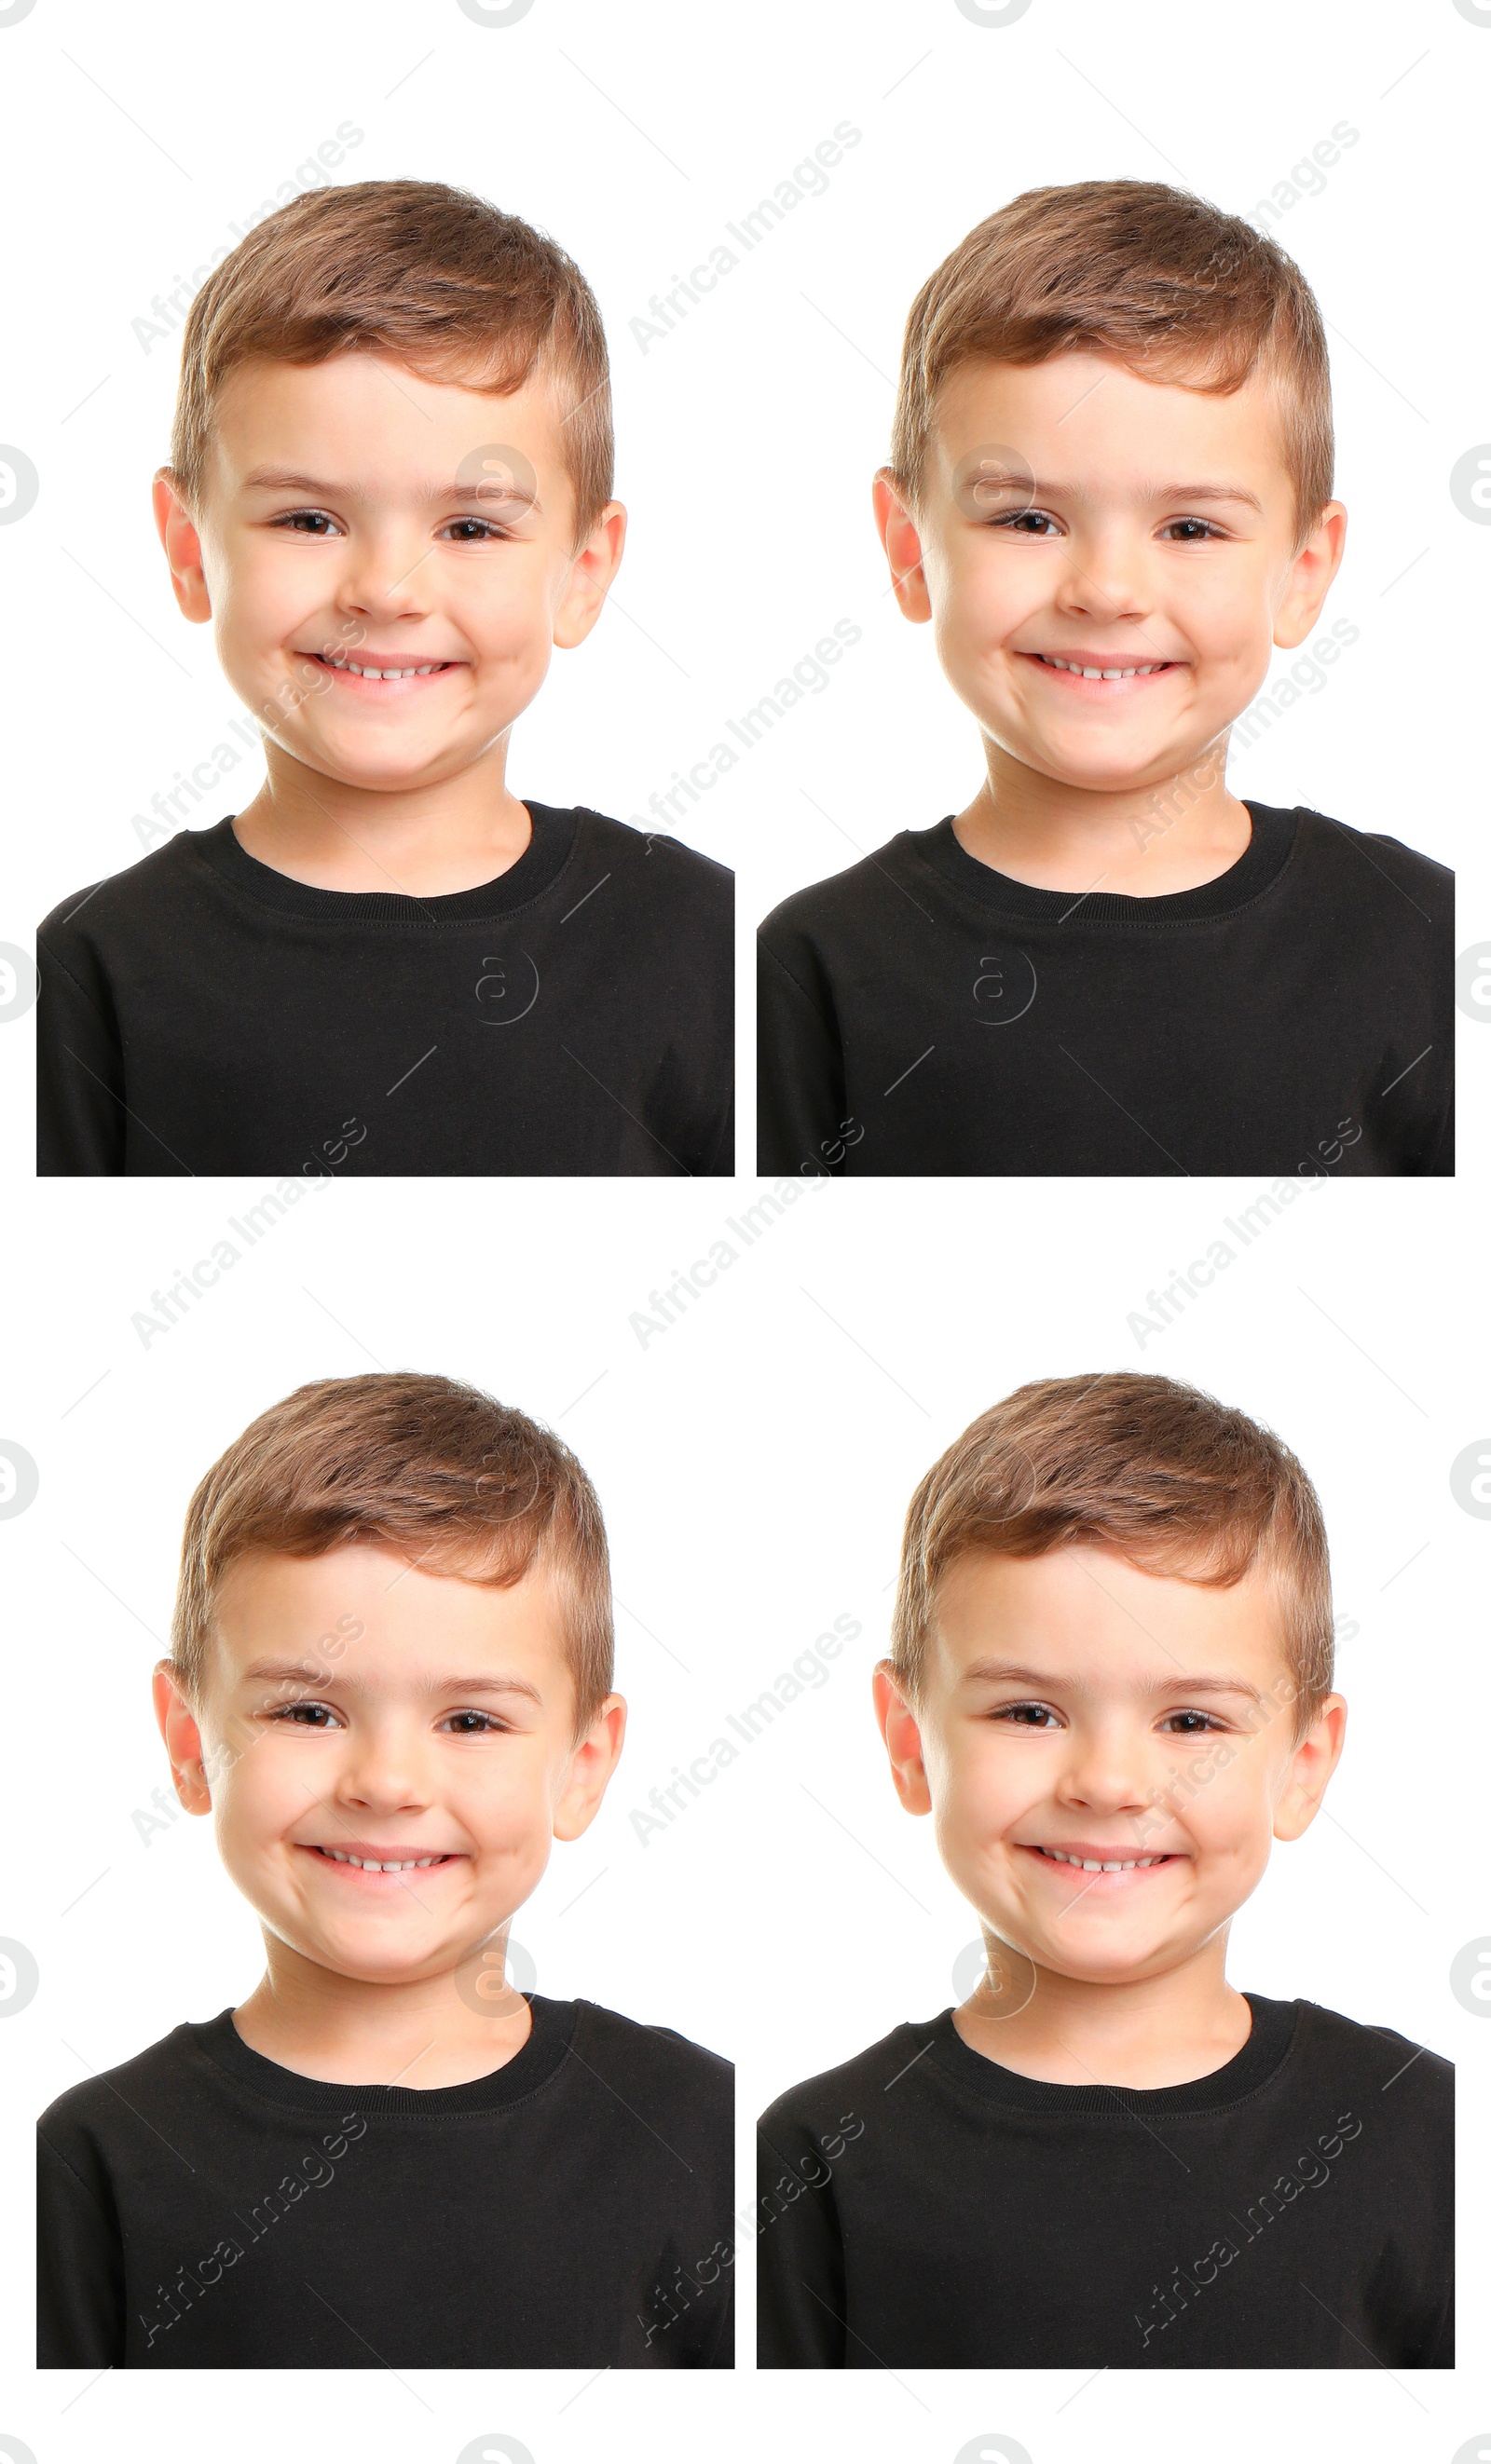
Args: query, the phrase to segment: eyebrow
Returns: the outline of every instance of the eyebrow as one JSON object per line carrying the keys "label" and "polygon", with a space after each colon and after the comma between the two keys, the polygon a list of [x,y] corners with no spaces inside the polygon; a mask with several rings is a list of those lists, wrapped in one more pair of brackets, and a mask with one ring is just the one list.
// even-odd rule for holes
{"label": "eyebrow", "polygon": [[[1139,488],[1134,492],[1142,502],[1151,503],[1183,499],[1192,502],[1231,502],[1242,504],[1262,515],[1264,508],[1259,498],[1249,490],[1217,482],[1166,483]],[[1036,496],[1081,498],[1091,493],[1079,482],[1063,484],[1037,479],[996,478],[979,479],[977,485],[992,494],[1016,494],[1031,501]]]}
{"label": "eyebrow", "polygon": [[[1039,1693],[1062,1692],[1079,1695],[1089,1689],[1080,1681],[1034,1670],[1014,1663],[985,1660],[976,1662],[964,1672],[963,1683],[1013,1683],[1030,1686]],[[1140,1689],[1156,1697],[1178,1693],[1196,1694],[1237,1694],[1260,1705],[1264,1699],[1259,1689],[1235,1676],[1203,1675],[1146,1680]]]}
{"label": "eyebrow", "polygon": [[[322,498],[336,495],[356,500],[366,499],[371,493],[352,483],[332,481],[315,475],[273,467],[261,467],[247,473],[242,482],[243,489],[272,492],[292,491]],[[501,491],[491,479],[466,487],[430,484],[414,492],[418,499],[428,505],[520,501],[539,507],[539,498],[517,486]]]}
{"label": "eyebrow", "polygon": [[[513,1675],[501,1673],[456,1676],[421,1682],[413,1690],[430,1699],[451,1695],[479,1693],[520,1696],[542,1707],[543,1697],[534,1685]],[[359,1680],[342,1677],[305,1663],[256,1661],[240,1673],[242,1683],[276,1681],[317,1686],[337,1687],[350,1694],[367,1690]]]}

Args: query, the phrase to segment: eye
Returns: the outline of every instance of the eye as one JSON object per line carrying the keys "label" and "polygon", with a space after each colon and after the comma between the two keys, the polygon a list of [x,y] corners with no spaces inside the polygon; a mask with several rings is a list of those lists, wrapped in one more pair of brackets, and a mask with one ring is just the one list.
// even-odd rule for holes
{"label": "eye", "polygon": [[1161,1726],[1170,1733],[1181,1735],[1198,1735],[1222,1730],[1226,1725],[1212,1715],[1189,1709],[1174,1712],[1167,1716]]}
{"label": "eye", "polygon": [[[319,1730],[320,1719],[331,1720],[335,1716],[327,1705],[317,1702],[299,1701],[278,1706],[269,1715],[273,1721],[285,1725],[298,1725]],[[319,1715],[319,1719],[301,1718],[300,1714]]]}
{"label": "eye", "polygon": [[1194,540],[1224,538],[1225,534],[1219,527],[1199,517],[1178,517],[1166,526],[1162,536],[1176,533],[1184,533],[1190,535],[1180,539],[1178,543],[1191,543]]}
{"label": "eye", "polygon": [[451,1732],[459,1735],[474,1735],[495,1733],[513,1733],[509,1725],[485,1712],[463,1710],[448,1715],[451,1722],[477,1722],[480,1726],[454,1727]]}
{"label": "eye", "polygon": [[481,517],[462,517],[456,519],[444,526],[441,536],[454,538],[456,543],[474,543],[488,539],[509,539],[516,535],[512,528]]}
{"label": "eye", "polygon": [[992,1719],[1013,1725],[1044,1730],[1047,1724],[1057,1725],[1057,1715],[1046,1705],[1028,1702],[1000,1706],[990,1715]]}
{"label": "eye", "polygon": [[[276,518],[271,526],[290,531],[294,530],[302,536],[323,538],[335,535],[334,518],[322,512],[309,509],[300,509]],[[325,527],[312,528],[308,526],[320,524]]]}
{"label": "eye", "polygon": [[[1034,508],[1025,508],[1015,513],[997,517],[984,526],[1004,531],[1012,535],[1041,539],[1056,536],[1053,517]],[[1031,529],[1024,526],[1030,524],[1046,524],[1047,529]]]}

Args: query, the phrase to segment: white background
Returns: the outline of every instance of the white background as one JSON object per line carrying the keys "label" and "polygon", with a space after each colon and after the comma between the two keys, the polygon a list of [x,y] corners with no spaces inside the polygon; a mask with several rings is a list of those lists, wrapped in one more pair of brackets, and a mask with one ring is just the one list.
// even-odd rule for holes
{"label": "white background", "polygon": [[[1127,1319],[1258,1193],[1248,1183],[858,1184],[811,1192],[748,1247],[734,1231],[752,1186],[380,1183],[310,1195],[168,1333],[145,1346],[130,1320],[262,1193],[252,1181],[37,1186],[30,1179],[31,1023],[0,1033],[9,1309],[0,1431],[37,1460],[39,1497],[0,1531],[8,1616],[1,1931],[34,1949],[42,1991],[2,2032],[11,2285],[0,2335],[0,2426],[47,2464],[100,2454],[327,2453],[451,2460],[482,2431],[523,2439],[539,2464],[616,2455],[953,2457],[981,2431],[1017,2438],[1036,2464],[1110,2454],[1443,2459],[1491,2421],[1489,2374],[1000,2374],[754,2380],[746,2301],[737,2384],[560,2373],[165,2379],[33,2372],[30,2123],[63,2086],[248,1993],[260,1971],[256,1928],[188,1816],[145,1850],[130,1820],[167,1771],[148,1700],[190,1486],[250,1416],[303,1379],[384,1363],[467,1375],[558,1426],[596,1479],[612,1532],[631,1739],[609,1802],[515,1925],[550,1993],[585,1993],[736,2057],[743,2124],[784,2085],[951,2001],[950,1966],[975,1928],[891,1790],[868,1705],[906,1500],[924,1467],[975,1413],[1027,1376],[1126,1365],[1188,1375],[1277,1425],[1319,1483],[1332,1535],[1351,1734],[1325,1817],[1277,1863],[1235,1926],[1235,1981],[1393,2026],[1460,2062],[1463,2302],[1483,2317],[1487,2039],[1447,1991],[1452,1953],[1490,1929],[1480,1771],[1489,1529],[1452,1503],[1449,1463],[1490,1431],[1480,1149],[1491,1037],[1461,1027],[1463,1165],[1457,1184],[1357,1184],[1306,1195],[1142,1352]],[[1026,186],[1114,174],[1177,179],[1246,213],[1342,119],[1360,140],[1277,224],[1330,319],[1348,558],[1329,605],[1362,638],[1234,771],[1238,790],[1392,832],[1460,869],[1462,946],[1491,933],[1480,765],[1471,766],[1490,533],[1453,507],[1449,470],[1490,430],[1478,234],[1491,33],[1451,6],[1221,10],[1037,0],[1015,25],[981,28],[943,4],[626,10],[544,0],[512,28],[478,27],[455,6],[128,11],[40,0],[0,37],[10,345],[0,429],[40,471],[35,509],[0,532],[0,649],[11,698],[0,939],[23,945],[49,906],[140,852],[131,817],[219,742],[234,710],[204,631],[178,619],[148,512],[148,477],[167,451],[177,341],[142,351],[130,324],[348,120],[365,132],[337,177],[432,176],[466,184],[555,232],[597,288],[614,356],[620,491],[634,523],[613,606],[515,733],[515,790],[631,815],[846,616],[864,639],[678,829],[739,869],[742,931],[786,891],[961,803],[978,778],[973,729],[887,596],[868,508],[905,310],[922,278],[971,224]],[[833,1674],[644,1849],[628,1816],[841,1614],[863,1625]],[[629,324],[845,119],[862,143],[679,329],[641,352]],[[719,1238],[742,1254],[679,1324],[642,1345],[631,1317]],[[198,822],[245,803],[259,774],[247,760]]]}

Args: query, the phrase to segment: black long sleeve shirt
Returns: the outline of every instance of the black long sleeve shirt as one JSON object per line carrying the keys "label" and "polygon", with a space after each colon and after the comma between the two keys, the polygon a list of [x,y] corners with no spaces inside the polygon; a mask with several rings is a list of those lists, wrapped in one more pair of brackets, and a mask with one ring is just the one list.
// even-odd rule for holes
{"label": "black long sleeve shirt", "polygon": [[175,837],[123,872],[62,902],[38,929],[38,1172],[45,1175],[535,1175],[685,1177],[732,1173],[733,882],[727,869],[676,841],[596,815],[530,803],[531,841],[508,871],[469,891],[431,897],[320,890],[261,864],[237,844],[230,820]]}
{"label": "black long sleeve shirt", "polygon": [[759,1170],[849,1175],[1441,1175],[1453,1172],[1453,874],[1392,838],[1355,831],[1307,809],[1280,810],[1248,801],[1253,838],[1236,864],[1192,891],[1152,897],[1045,891],[1006,877],[966,851],[947,818],[931,829],[903,832],[861,863],[784,901],[762,925],[759,1004]]}
{"label": "black long sleeve shirt", "polygon": [[851,2061],[788,2091],[762,2119],[759,2216],[759,2358],[768,2368],[1453,2367],[1453,2067],[1391,2030],[1364,2026],[1306,2001],[1284,2003],[1250,1994],[1253,2033],[1230,2062],[1197,2080],[1152,2090],[1045,2083],[1010,2071],[967,2045],[946,2011],[925,2025],[904,2025]]}
{"label": "black long sleeve shirt", "polygon": [[725,2367],[731,2364],[733,2095],[730,2065],[667,2029],[643,2026],[592,2004],[530,1997],[531,2035],[511,2061],[485,2078],[436,2090],[319,2082],[267,2059],[238,2036],[230,2009],[206,2023],[185,2023],[134,2058],[64,2092],[38,2126],[38,2366],[219,2368]]}

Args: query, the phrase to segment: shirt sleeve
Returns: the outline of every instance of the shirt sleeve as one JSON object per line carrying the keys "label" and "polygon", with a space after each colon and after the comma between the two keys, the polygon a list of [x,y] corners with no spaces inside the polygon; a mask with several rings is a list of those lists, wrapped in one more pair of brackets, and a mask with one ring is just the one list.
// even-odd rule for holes
{"label": "shirt sleeve", "polygon": [[37,1012],[37,1177],[123,1175],[125,1154],[125,1111],[122,1052],[111,1014],[91,995],[45,939],[46,926],[36,941],[39,986]]}
{"label": "shirt sleeve", "polygon": [[758,2135],[758,2366],[762,2368],[844,2368],[847,2338],[843,2254],[830,2171],[806,2131],[773,2112],[765,2117]]}
{"label": "shirt sleeve", "polygon": [[117,2218],[44,2135],[38,2132],[37,2217],[37,2367],[44,2368],[122,2366],[125,2357],[122,2252]]}
{"label": "shirt sleeve", "polygon": [[837,1031],[790,970],[762,938],[758,945],[758,1173],[766,1175],[842,1172],[845,1150],[838,1135],[846,1121],[844,1061]]}

